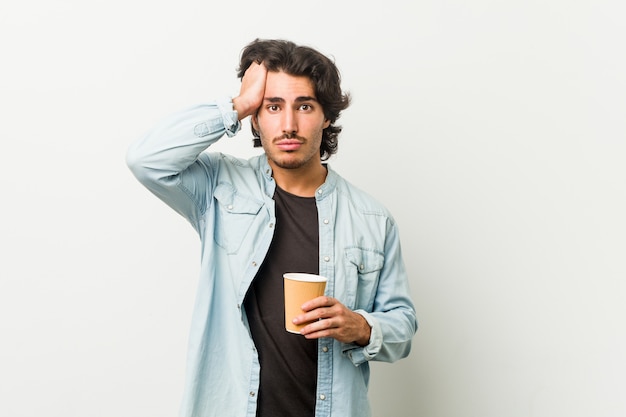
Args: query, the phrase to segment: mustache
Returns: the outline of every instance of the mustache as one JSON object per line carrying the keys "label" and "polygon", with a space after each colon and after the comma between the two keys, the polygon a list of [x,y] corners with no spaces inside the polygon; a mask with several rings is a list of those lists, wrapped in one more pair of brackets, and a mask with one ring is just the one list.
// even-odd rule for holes
{"label": "mustache", "polygon": [[301,142],[306,142],[306,138],[299,136],[294,132],[287,132],[282,135],[274,138],[274,142],[275,142],[286,139],[295,139]]}

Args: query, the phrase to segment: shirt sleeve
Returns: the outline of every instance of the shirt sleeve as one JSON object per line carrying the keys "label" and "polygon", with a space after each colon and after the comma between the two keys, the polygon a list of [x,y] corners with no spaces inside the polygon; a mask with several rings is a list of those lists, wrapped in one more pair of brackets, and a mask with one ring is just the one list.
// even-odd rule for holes
{"label": "shirt sleeve", "polygon": [[242,128],[237,113],[233,108],[232,101],[228,98],[192,107],[172,115],[161,121],[142,137],[130,145],[127,151],[126,160],[128,167],[141,184],[171,207],[189,220],[196,228],[200,217],[206,208],[207,196],[214,188],[215,168],[210,158],[200,156],[206,149],[225,135],[232,137]]}

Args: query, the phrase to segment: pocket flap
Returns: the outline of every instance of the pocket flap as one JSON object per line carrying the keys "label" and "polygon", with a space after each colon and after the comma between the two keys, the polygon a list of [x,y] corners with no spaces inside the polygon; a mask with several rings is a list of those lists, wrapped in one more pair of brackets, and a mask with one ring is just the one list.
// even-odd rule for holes
{"label": "pocket flap", "polygon": [[237,214],[257,214],[263,205],[264,202],[238,194],[234,187],[228,184],[220,184],[215,188],[214,197],[225,211]]}
{"label": "pocket flap", "polygon": [[384,255],[378,251],[368,250],[360,248],[349,248],[345,251],[348,261],[355,265],[361,274],[373,272],[382,269],[384,262]]}

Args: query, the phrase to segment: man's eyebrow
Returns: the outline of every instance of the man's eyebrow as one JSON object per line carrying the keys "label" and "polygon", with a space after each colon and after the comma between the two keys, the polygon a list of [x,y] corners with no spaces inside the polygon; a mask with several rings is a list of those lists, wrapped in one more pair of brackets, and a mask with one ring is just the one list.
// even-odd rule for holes
{"label": "man's eyebrow", "polygon": [[265,96],[264,101],[272,103],[281,103],[285,101],[283,98],[279,97],[266,97]]}
{"label": "man's eyebrow", "polygon": [[295,101],[298,102],[314,101],[318,101],[317,100],[315,97],[309,96],[299,96],[301,97],[297,97]]}
{"label": "man's eyebrow", "polygon": [[[298,96],[294,101],[298,103],[302,102],[313,101],[317,102],[317,98],[310,96]],[[285,99],[281,97],[266,97],[265,96],[264,101],[272,103],[284,103]]]}

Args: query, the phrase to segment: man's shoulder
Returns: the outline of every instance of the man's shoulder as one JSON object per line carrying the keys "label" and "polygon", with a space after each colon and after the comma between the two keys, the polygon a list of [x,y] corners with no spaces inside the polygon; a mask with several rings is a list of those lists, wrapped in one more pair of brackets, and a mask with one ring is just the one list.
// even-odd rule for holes
{"label": "man's shoulder", "polygon": [[230,154],[219,152],[205,152],[200,155],[200,160],[204,160],[212,165],[216,165],[220,167],[220,169],[235,169],[233,170],[244,169],[255,171],[257,171],[261,169],[263,158],[260,157],[263,155],[258,155],[247,158],[238,157]]}
{"label": "man's shoulder", "polygon": [[345,199],[356,209],[362,213],[367,214],[371,214],[385,216],[391,218],[393,217],[388,209],[379,199],[375,197],[369,192],[340,175],[336,173],[336,187],[338,198]]}

